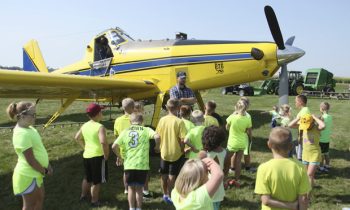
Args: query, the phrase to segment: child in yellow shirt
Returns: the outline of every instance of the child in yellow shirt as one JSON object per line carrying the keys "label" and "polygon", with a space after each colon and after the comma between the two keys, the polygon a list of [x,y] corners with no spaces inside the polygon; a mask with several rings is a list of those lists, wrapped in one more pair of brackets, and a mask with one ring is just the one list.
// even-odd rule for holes
{"label": "child in yellow shirt", "polygon": [[270,133],[268,142],[268,146],[271,150],[274,158],[260,165],[257,172],[255,189],[255,193],[261,195],[262,207],[261,209],[266,210],[289,209],[294,209],[305,210],[308,206],[307,194],[311,189],[305,169],[301,163],[294,159],[287,157],[292,147],[292,139],[290,131],[286,128],[280,127],[275,127]]}
{"label": "child in yellow shirt", "polygon": [[208,127],[209,126],[213,125],[215,126],[219,126],[219,124],[218,120],[214,117],[212,116],[215,111],[216,107],[216,103],[215,102],[211,100],[212,101],[208,101],[205,105],[205,111],[204,120],[205,118],[204,126]]}

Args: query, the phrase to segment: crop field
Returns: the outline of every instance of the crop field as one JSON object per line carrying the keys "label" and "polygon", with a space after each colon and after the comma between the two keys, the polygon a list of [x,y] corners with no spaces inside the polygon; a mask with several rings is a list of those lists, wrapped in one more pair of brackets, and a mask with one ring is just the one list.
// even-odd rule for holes
{"label": "crop field", "polygon": [[[44,209],[53,210],[69,210],[90,209],[89,203],[79,203],[83,173],[82,150],[73,138],[79,128],[79,124],[66,124],[48,128],[44,131],[40,126],[38,128],[49,155],[50,161],[54,169],[53,176],[45,178],[45,189],[46,193]],[[310,209],[339,209],[350,206],[350,139],[349,135],[350,113],[350,100],[328,100],[331,105],[330,113],[333,117],[334,124],[330,147],[331,163],[332,168],[328,174],[316,174],[317,186],[313,189]],[[253,127],[252,165],[256,168],[260,164],[270,159],[272,155],[266,144],[270,128],[269,124],[271,117],[264,112],[270,110],[273,105],[277,103],[277,96],[271,95],[250,97],[251,106],[248,112],[252,115]],[[10,128],[2,128],[0,134],[0,210],[21,209],[22,199],[13,195],[11,181],[13,169],[17,160],[11,141],[12,133]],[[243,170],[241,181],[243,185],[239,188],[233,188],[226,191],[225,199],[222,203],[221,209],[260,209],[260,197],[254,194],[255,174]],[[128,209],[127,196],[123,194],[122,173],[122,168],[115,165],[115,155],[111,154],[109,161],[109,182],[102,186],[101,199],[103,206],[99,208],[104,210],[117,209]],[[143,209],[165,209],[170,210],[175,208],[162,202],[162,195],[158,170],[159,164],[159,157],[151,157],[151,168],[150,189],[155,196],[152,200],[144,202]],[[234,104],[240,97],[232,95],[220,95],[220,89],[213,89],[203,93],[204,101],[213,100],[217,101],[217,112],[225,119],[232,113]],[[56,123],[86,122],[88,119],[84,113],[87,102],[74,102],[63,115],[59,117]],[[37,124],[44,124],[60,105],[59,101],[44,101],[37,106]],[[106,109],[104,113],[105,118],[102,123],[106,126],[109,143],[114,142],[113,129],[114,119],[123,113],[118,109],[114,107],[112,110]],[[0,127],[12,127],[15,123],[8,120],[5,111],[7,105],[14,100],[10,99],[0,99]],[[310,99],[308,104],[314,114],[320,115],[319,104],[326,99]],[[150,123],[153,106],[149,105],[145,107],[146,113],[146,125]],[[294,96],[289,98],[293,114],[297,113],[294,104]],[[338,91],[348,89],[348,84],[337,86]]]}

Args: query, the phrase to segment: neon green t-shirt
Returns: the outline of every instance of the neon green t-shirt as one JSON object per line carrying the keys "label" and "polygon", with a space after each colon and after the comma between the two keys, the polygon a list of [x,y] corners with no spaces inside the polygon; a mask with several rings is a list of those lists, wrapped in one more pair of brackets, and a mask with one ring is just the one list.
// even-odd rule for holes
{"label": "neon green t-shirt", "polygon": [[115,136],[119,136],[121,132],[130,127],[131,123],[130,122],[130,115],[126,114],[125,114],[121,116],[116,119],[114,125],[114,134]]}
{"label": "neon green t-shirt", "polygon": [[219,123],[217,119],[215,117],[208,115],[204,115],[204,120],[205,118],[204,125],[206,127],[213,126],[211,125],[218,126],[219,128]]}
{"label": "neon green t-shirt", "polygon": [[250,115],[246,115],[232,114],[227,118],[227,124],[231,125],[230,126],[229,131],[229,135],[227,147],[229,151],[233,151],[244,150],[246,147],[248,143],[248,136],[246,132],[247,129],[252,127],[252,123]]}
{"label": "neon green t-shirt", "polygon": [[[309,192],[311,188],[307,174],[305,168],[301,163],[294,159],[290,158],[284,158],[282,159],[272,159],[260,165],[257,172],[255,190],[255,194],[266,195],[270,195],[274,199],[286,202],[292,202],[296,200],[299,195],[303,195]],[[273,208],[263,205],[262,206],[262,210],[280,210],[280,208]]]}
{"label": "neon green t-shirt", "polygon": [[91,158],[95,157],[102,156],[104,155],[102,146],[99,139],[99,130],[103,125],[99,123],[92,120],[89,121],[83,124],[82,129],[81,127],[83,137],[85,144],[85,146],[83,156],[85,158]]}
{"label": "neon green t-shirt", "polygon": [[13,145],[16,153],[18,157],[18,160],[14,172],[25,176],[32,177],[42,177],[42,174],[31,167],[26,160],[23,152],[32,147],[34,157],[39,163],[39,164],[45,168],[47,168],[49,164],[48,154],[42,142],[41,138],[39,134],[35,128],[31,126],[28,128],[24,128],[16,126],[13,133]]}
{"label": "neon green t-shirt", "polygon": [[190,121],[186,119],[182,118],[182,119],[185,124],[185,126],[186,128],[188,134],[190,130],[196,126]]}
{"label": "neon green t-shirt", "polygon": [[321,133],[320,142],[324,143],[328,143],[330,142],[330,138],[332,129],[332,116],[326,113],[322,115],[322,118],[324,122],[326,127],[325,128],[325,129],[321,131]]}
{"label": "neon green t-shirt", "polygon": [[307,114],[311,114],[310,109],[307,107],[303,107],[299,112],[297,115],[297,117],[302,117],[302,116]]}
{"label": "neon green t-shirt", "polygon": [[[202,126],[197,126],[192,129],[186,136],[185,139],[188,139],[191,144],[199,151],[203,149],[202,138],[203,132],[205,128],[205,126],[201,125]],[[187,158],[193,159],[198,158],[198,153],[196,153],[192,151],[191,150],[188,154]]]}
{"label": "neon green t-shirt", "polygon": [[177,210],[213,210],[213,205],[211,197],[209,195],[205,185],[201,186],[195,190],[189,193],[186,198],[182,199],[180,199],[180,195],[175,188],[171,191],[171,196],[173,203]]}
{"label": "neon green t-shirt", "polygon": [[302,159],[303,161],[312,162],[320,162],[321,160],[321,150],[319,145],[320,139],[320,132],[317,128],[315,124],[311,129],[303,131],[303,144]]}
{"label": "neon green t-shirt", "polygon": [[[216,152],[212,151],[207,153],[207,156],[212,159],[217,160],[218,160],[218,164],[219,164],[221,169],[223,170],[224,169],[224,165],[225,159],[227,152],[224,148],[221,152]],[[225,192],[223,181],[220,186],[212,198],[213,202],[220,202],[224,200]],[[210,178],[210,173],[209,175],[209,180]]]}
{"label": "neon green t-shirt", "polygon": [[185,125],[183,121],[177,117],[173,115],[167,115],[163,117],[162,117],[159,122],[156,130],[157,132],[160,136],[160,148],[161,158],[164,160],[168,161],[172,161],[172,162],[177,160],[184,154],[180,145],[181,144],[180,140],[185,138],[186,134],[186,130]]}
{"label": "neon green t-shirt", "polygon": [[150,170],[149,163],[149,153],[150,141],[154,136],[156,134],[154,130],[150,128],[137,125],[131,125],[130,127],[122,132],[116,140],[114,144],[118,144],[122,148],[125,153],[124,160],[124,170]]}

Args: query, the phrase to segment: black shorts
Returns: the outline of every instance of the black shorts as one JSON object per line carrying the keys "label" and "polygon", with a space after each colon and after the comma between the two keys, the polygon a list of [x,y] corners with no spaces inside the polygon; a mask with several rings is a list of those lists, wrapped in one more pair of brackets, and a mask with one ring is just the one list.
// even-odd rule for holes
{"label": "black shorts", "polygon": [[148,170],[125,170],[124,173],[125,173],[126,181],[129,187],[130,186],[144,186],[145,183],[147,178],[148,172]]}
{"label": "black shorts", "polygon": [[184,156],[182,156],[177,160],[173,162],[167,161],[166,161],[161,158],[160,165],[160,173],[163,175],[168,174],[166,175],[170,175],[177,176],[179,173],[186,160]]}
{"label": "black shorts", "polygon": [[94,185],[107,182],[108,174],[108,170],[107,161],[104,160],[104,156],[98,156],[100,157],[87,158],[83,158],[85,174],[85,177],[88,183],[93,183]]}
{"label": "black shorts", "polygon": [[329,152],[329,143],[324,143],[320,142],[321,152],[323,154],[328,154]]}

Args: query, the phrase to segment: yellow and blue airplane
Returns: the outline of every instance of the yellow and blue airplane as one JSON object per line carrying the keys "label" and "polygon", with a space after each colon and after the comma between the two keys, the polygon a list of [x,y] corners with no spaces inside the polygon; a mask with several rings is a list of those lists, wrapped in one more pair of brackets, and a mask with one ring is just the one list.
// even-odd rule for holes
{"label": "yellow and blue airplane", "polygon": [[186,34],[180,33],[176,39],[137,41],[132,38],[120,28],[114,28],[106,30],[95,36],[87,46],[85,51],[85,55],[83,59],[71,65],[49,72],[45,63],[37,42],[33,40],[29,41],[23,48],[23,71],[0,70],[0,97],[17,98],[57,99],[64,100],[60,108],[47,123],[45,127],[55,120],[72,102],[79,99],[118,103],[125,97],[130,97],[136,100],[149,99],[155,99],[155,106],[152,121],[152,127],[157,125],[164,98],[169,92],[170,88],[176,84],[176,73],[182,71],[187,73],[187,85],[194,90],[199,106],[203,109],[203,102],[199,91],[201,90],[266,79],[272,76],[282,66],[304,55],[304,51],[292,46],[294,38],[289,40],[284,44],[276,17],[271,7],[265,6],[265,13],[275,42],[247,41],[220,41],[198,40],[187,40]]}

